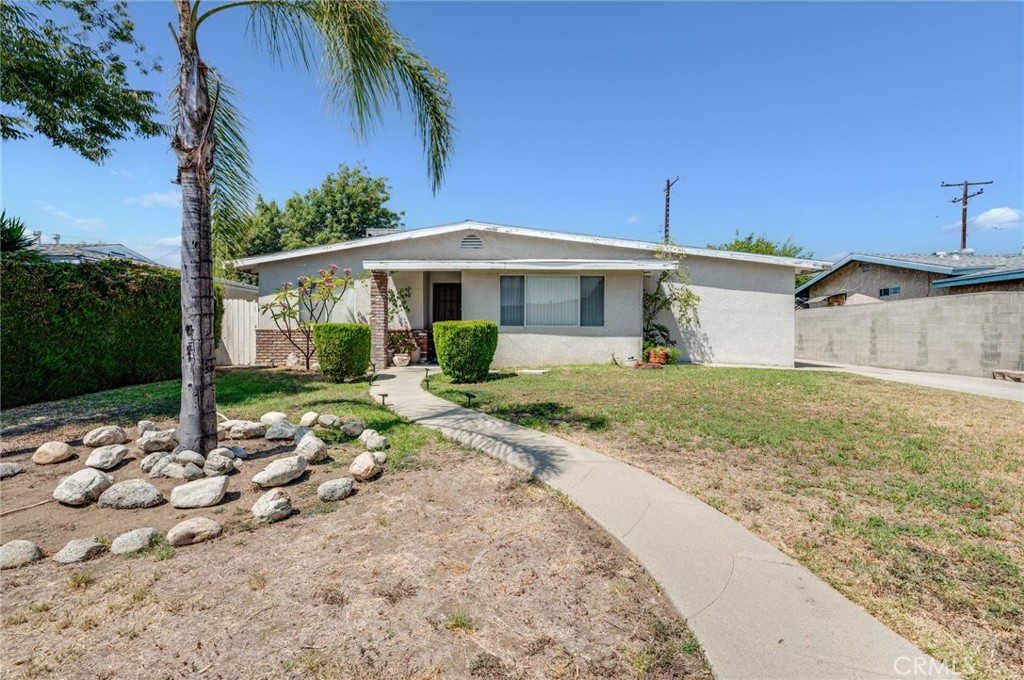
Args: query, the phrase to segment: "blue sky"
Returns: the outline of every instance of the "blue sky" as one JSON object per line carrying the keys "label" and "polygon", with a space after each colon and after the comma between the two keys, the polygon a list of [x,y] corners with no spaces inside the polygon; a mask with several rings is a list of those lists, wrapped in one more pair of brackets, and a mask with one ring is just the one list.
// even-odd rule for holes
{"label": "blue sky", "polygon": [[[316,185],[340,163],[361,163],[393,184],[392,208],[403,211],[410,229],[467,219],[646,240],[660,240],[665,178],[682,176],[672,195],[672,230],[675,240],[692,246],[730,240],[736,231],[795,241],[826,260],[848,252],[931,252],[959,247],[959,208],[949,202],[957,191],[938,187],[942,181],[995,180],[970,206],[974,222],[968,245],[983,253],[1020,252],[1024,201],[1024,3],[1002,3],[694,3],[399,2],[391,5],[392,21],[450,80],[458,129],[452,164],[440,192],[431,193],[424,158],[409,117],[389,112],[377,133],[358,143],[345,121],[327,111],[311,77],[290,67],[275,67],[246,41],[244,12],[222,12],[203,26],[199,38],[204,58],[241,91],[248,114],[260,193],[279,201]],[[125,141],[102,167],[38,140],[2,144],[3,207],[45,234],[60,233],[63,241],[120,241],[168,264],[176,264],[180,216],[174,184],[174,158],[165,139]],[[131,3],[139,35],[167,70],[138,83],[165,92],[176,60],[166,23],[175,19],[170,0]]]}

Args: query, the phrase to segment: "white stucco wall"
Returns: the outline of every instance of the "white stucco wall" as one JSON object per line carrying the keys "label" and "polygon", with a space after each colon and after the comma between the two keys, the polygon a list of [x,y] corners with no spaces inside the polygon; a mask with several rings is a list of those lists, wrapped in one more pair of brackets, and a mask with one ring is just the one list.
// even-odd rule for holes
{"label": "white stucco wall", "polygon": [[[701,324],[694,334],[681,332],[671,316],[666,319],[684,353],[684,359],[700,363],[749,364],[792,366],[794,353],[793,268],[690,255],[683,263],[701,300],[698,311]],[[460,249],[461,238],[475,230],[466,230],[303,257],[259,265],[261,304],[268,302],[283,281],[294,281],[298,275],[315,275],[317,270],[330,264],[351,268],[355,276],[363,275],[362,261],[396,259],[419,260],[587,259],[646,259],[652,257],[651,251],[599,244],[569,242],[514,234],[479,232],[485,247],[478,249]],[[589,273],[606,276],[605,328],[502,328],[495,366],[530,366],[611,361],[613,354],[622,358],[639,355],[642,318],[640,287],[653,285],[656,275],[645,277],[639,272],[594,272]],[[393,285],[412,286],[409,318],[400,325],[415,327],[430,326],[433,282],[463,282],[463,319],[500,319],[498,276],[512,272],[470,271],[404,272],[396,274]],[[355,321],[369,320],[369,287],[363,282],[357,286],[354,308]],[[263,315],[260,328],[274,328],[272,320]]]}
{"label": "white stucco wall", "polygon": [[[794,361],[794,272],[784,267],[691,257],[682,263],[691,280],[691,289],[701,297],[697,310],[700,325],[691,332],[681,330],[672,316],[664,315],[660,320],[671,328],[685,361],[720,364],[752,364],[774,366],[792,366]],[[647,289],[651,289],[656,279],[648,278]]]}
{"label": "white stucco wall", "polygon": [[[578,327],[564,326],[542,327],[531,326],[499,328],[499,342],[493,365],[497,367],[522,367],[576,364],[610,363],[615,355],[621,359],[639,355],[642,325],[641,294],[643,276],[641,272],[621,272],[582,271],[572,272],[574,276],[605,276],[605,325],[601,327]],[[463,318],[490,320],[500,324],[500,276],[530,275],[531,272],[504,271],[500,272],[468,271],[462,273],[463,293]]]}

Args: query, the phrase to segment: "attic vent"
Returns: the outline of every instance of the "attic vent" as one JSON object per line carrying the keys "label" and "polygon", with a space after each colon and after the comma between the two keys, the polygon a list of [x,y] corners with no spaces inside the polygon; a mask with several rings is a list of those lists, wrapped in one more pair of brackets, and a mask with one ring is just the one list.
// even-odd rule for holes
{"label": "attic vent", "polygon": [[475,234],[469,234],[463,238],[460,244],[460,248],[467,249],[479,249],[483,248],[483,242],[480,236]]}

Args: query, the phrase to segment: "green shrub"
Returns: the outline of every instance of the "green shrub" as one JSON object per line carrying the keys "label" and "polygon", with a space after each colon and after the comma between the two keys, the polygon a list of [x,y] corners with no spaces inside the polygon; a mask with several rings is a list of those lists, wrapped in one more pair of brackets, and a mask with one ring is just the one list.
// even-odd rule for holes
{"label": "green shrub", "polygon": [[478,382],[486,378],[497,347],[498,337],[498,326],[494,322],[478,320],[437,322],[433,326],[433,335],[438,361],[444,373],[456,382]]}
{"label": "green shrub", "polygon": [[[19,257],[5,257],[0,265],[0,391],[3,408],[130,385],[180,377],[181,325],[179,272],[125,261],[110,261],[78,264],[49,262]],[[219,338],[222,301],[218,290],[215,328]]]}
{"label": "green shrub", "polygon": [[323,374],[335,380],[357,378],[365,375],[370,363],[371,341],[370,327],[366,324],[342,323],[325,323],[313,325],[313,340],[316,352],[316,356]]}

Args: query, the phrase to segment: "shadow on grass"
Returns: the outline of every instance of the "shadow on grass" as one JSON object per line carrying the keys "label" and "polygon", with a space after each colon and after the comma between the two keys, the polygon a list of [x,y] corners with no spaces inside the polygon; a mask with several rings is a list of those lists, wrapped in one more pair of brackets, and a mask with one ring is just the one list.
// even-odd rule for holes
{"label": "shadow on grass", "polygon": [[595,416],[579,413],[569,406],[554,402],[538,402],[525,404],[521,403],[487,409],[488,414],[528,427],[567,425],[571,427],[579,427],[594,431],[606,430],[608,426],[608,419],[603,416]]}

